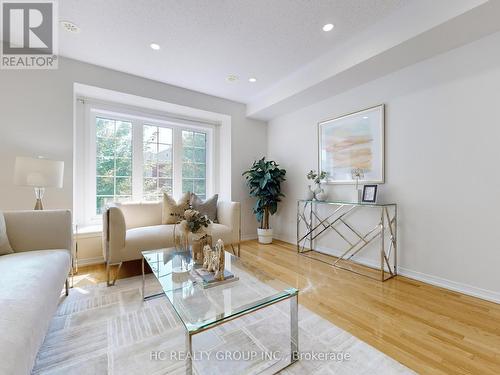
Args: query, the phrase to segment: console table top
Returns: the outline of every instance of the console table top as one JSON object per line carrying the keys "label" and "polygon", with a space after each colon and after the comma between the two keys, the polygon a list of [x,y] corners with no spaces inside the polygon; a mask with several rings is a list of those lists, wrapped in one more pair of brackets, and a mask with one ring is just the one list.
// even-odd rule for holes
{"label": "console table top", "polygon": [[361,202],[346,201],[338,200],[333,200],[323,201],[313,200],[299,199],[298,202],[305,202],[317,204],[336,205],[340,205],[345,204],[343,205],[365,206],[380,207],[393,206],[397,206],[397,204],[395,203],[383,203]]}

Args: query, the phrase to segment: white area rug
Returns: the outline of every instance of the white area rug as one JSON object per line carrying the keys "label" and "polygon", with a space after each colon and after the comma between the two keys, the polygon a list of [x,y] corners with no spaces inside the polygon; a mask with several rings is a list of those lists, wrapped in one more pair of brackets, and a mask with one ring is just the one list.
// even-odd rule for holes
{"label": "white area rug", "polygon": [[[143,302],[140,293],[141,277],[118,280],[116,286],[108,288],[103,284],[82,288],[71,289],[68,297],[63,298],[43,345],[38,354],[33,374],[185,374],[185,363],[177,353],[184,350],[184,328],[165,297]],[[290,353],[289,305],[288,301],[232,321],[207,332],[194,336],[193,349],[198,353],[212,353],[211,359],[194,361],[196,374],[250,374],[257,373],[277,361],[275,357],[257,356],[249,361],[247,357],[237,360],[225,358],[228,353]],[[299,305],[299,348],[304,358],[282,371],[281,374],[412,374],[413,372],[389,357]],[[331,356],[349,355],[349,359],[343,361],[311,359],[313,353],[325,353]],[[157,283],[152,275],[148,275],[148,293],[158,288]]]}

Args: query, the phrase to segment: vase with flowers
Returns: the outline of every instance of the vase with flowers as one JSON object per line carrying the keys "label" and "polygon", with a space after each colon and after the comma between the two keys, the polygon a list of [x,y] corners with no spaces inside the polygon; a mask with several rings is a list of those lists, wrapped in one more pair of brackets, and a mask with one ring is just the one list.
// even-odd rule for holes
{"label": "vase with flowers", "polygon": [[191,247],[193,261],[197,264],[203,263],[203,247],[207,244],[211,246],[212,239],[210,234],[211,222],[206,215],[202,215],[198,210],[188,209],[179,218],[180,220],[174,230],[179,229],[179,236],[174,235],[176,244],[176,247],[180,245],[183,249],[187,250]]}
{"label": "vase with flowers", "polygon": [[312,199],[320,201],[326,201],[327,195],[323,188],[321,187],[321,183],[325,180],[327,176],[327,172],[323,171],[316,172],[315,170],[311,170],[306,176],[308,180],[312,181],[316,186],[314,190],[311,185],[307,186],[312,193]]}

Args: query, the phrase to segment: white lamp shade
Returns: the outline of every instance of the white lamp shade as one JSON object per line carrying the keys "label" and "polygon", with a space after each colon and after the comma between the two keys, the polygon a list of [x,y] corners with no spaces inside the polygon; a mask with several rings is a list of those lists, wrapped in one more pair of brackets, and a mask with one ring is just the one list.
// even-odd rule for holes
{"label": "white lamp shade", "polygon": [[63,188],[63,184],[64,162],[39,158],[21,157],[16,157],[14,180],[15,184],[20,186],[45,187]]}

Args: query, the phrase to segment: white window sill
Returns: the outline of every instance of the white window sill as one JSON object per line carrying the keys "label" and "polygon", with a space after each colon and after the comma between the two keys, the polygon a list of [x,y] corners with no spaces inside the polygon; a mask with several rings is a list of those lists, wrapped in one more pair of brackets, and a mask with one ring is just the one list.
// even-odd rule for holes
{"label": "white window sill", "polygon": [[76,235],[81,238],[88,237],[98,237],[102,236],[102,224],[98,224],[96,225],[78,226],[77,232],[75,229],[74,231],[74,235]]}

